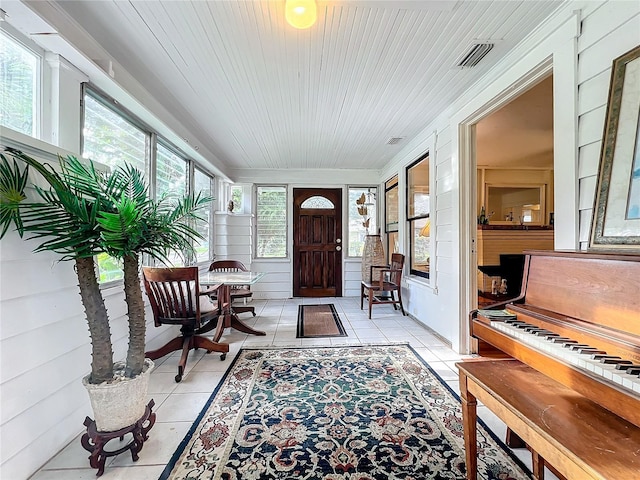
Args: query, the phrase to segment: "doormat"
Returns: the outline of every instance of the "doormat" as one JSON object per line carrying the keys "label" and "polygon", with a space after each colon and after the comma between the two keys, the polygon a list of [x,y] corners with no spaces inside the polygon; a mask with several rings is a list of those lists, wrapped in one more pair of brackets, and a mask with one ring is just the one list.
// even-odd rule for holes
{"label": "doormat", "polygon": [[298,311],[297,333],[296,338],[312,338],[335,337],[343,337],[348,336],[345,330],[333,304],[318,304],[316,305],[300,305]]}
{"label": "doormat", "polygon": [[[300,478],[308,480],[465,479],[465,459],[462,417],[459,398],[429,366],[407,345],[373,345],[274,349],[242,349],[198,417],[161,475],[159,480],[250,479],[268,480]],[[485,480],[511,479],[520,480],[531,478],[523,465],[479,420],[478,432],[478,478]]]}

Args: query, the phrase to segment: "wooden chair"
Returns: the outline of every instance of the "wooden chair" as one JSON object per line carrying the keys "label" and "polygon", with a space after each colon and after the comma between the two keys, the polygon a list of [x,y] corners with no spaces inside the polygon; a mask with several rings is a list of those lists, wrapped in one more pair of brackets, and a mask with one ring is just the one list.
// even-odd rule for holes
{"label": "wooden chair", "polygon": [[[253,306],[247,306],[246,303],[246,299],[252,297],[252,293],[248,285],[231,286],[231,302],[238,299],[244,299],[245,305],[241,306],[234,306],[233,309],[235,313],[251,312],[254,317],[256,316],[255,309]],[[242,262],[234,260],[222,260],[212,262],[209,268],[209,271],[216,272],[228,272],[249,271]],[[212,299],[217,299],[215,292],[210,295]]]}
{"label": "wooden chair", "polygon": [[152,351],[145,352],[145,356],[153,360],[160,358],[174,351],[183,351],[178,366],[178,373],[175,378],[175,382],[181,382],[189,351],[193,349],[202,348],[206,349],[208,353],[212,351],[221,352],[221,360],[225,359],[229,348],[228,344],[216,343],[199,335],[215,328],[221,319],[220,311],[210,300],[207,294],[199,293],[198,267],[168,268],[160,268],[142,267],[144,284],[153,311],[155,327],[159,327],[163,325],[180,325],[181,335],[173,339],[164,346]]}
{"label": "wooden chair", "polygon": [[[406,314],[402,306],[401,289],[401,282],[405,257],[401,254],[393,253],[390,266],[371,266],[371,282],[361,281],[361,311],[363,307],[364,296],[368,297],[369,311],[369,319],[371,319],[372,307],[375,304],[393,304],[395,310],[398,304],[404,316]],[[394,293],[397,292],[397,300]],[[376,274],[379,273],[379,278]]]}

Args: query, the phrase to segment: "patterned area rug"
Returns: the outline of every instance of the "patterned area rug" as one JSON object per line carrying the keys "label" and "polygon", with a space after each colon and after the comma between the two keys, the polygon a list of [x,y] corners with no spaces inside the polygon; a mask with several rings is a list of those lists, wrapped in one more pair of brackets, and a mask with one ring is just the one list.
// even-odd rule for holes
{"label": "patterned area rug", "polygon": [[317,305],[300,305],[298,311],[297,334],[297,338],[343,337],[347,335],[342,323],[333,304],[319,304]]}
{"label": "patterned area rug", "polygon": [[[465,470],[460,400],[439,377],[406,345],[376,346],[241,350],[218,390],[212,396],[159,479],[226,479],[261,480],[289,478],[338,480],[409,479],[465,479]],[[479,478],[501,480],[530,478],[524,467],[507,453],[506,447],[479,424],[478,432]]]}

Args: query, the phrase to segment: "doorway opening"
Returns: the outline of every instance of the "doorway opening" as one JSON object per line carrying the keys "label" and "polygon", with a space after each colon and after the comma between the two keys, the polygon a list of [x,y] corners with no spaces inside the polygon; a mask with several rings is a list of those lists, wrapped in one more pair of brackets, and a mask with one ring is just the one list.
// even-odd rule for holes
{"label": "doorway opening", "polygon": [[553,117],[553,76],[549,75],[502,107],[479,120],[475,125],[475,156],[476,182],[475,209],[477,218],[476,247],[476,258],[477,298],[478,306],[483,306],[517,297],[520,291],[524,262],[523,250],[550,250],[554,249],[554,156]]}

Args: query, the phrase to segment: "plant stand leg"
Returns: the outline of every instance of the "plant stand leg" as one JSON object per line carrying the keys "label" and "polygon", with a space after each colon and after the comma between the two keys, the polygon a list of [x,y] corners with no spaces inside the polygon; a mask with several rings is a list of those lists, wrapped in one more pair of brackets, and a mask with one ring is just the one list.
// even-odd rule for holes
{"label": "plant stand leg", "polygon": [[[156,414],[152,413],[152,409],[155,404],[154,400],[150,400],[142,417],[132,425],[116,431],[108,432],[99,432],[93,419],[86,417],[84,423],[87,428],[87,432],[81,437],[81,444],[90,454],[89,458],[91,467],[98,469],[96,476],[101,476],[104,472],[105,462],[108,457],[115,456],[128,450],[132,451],[131,452],[133,462],[138,460],[138,454],[141,450],[145,441],[148,439],[148,433],[155,423]],[[132,438],[129,443],[115,450],[105,450],[104,447],[113,439],[118,438],[123,441],[125,435],[132,433]]]}

